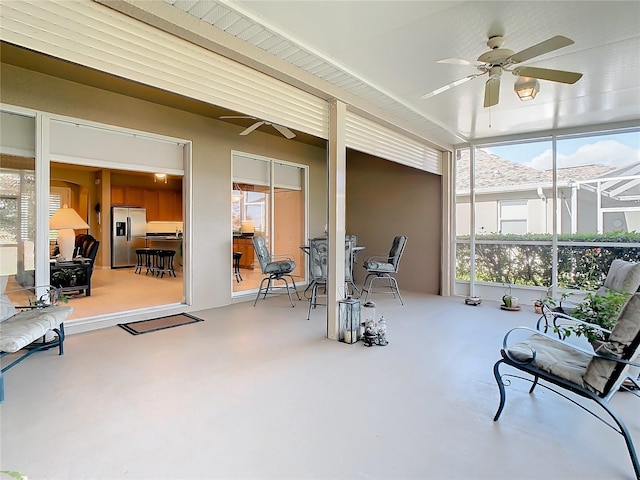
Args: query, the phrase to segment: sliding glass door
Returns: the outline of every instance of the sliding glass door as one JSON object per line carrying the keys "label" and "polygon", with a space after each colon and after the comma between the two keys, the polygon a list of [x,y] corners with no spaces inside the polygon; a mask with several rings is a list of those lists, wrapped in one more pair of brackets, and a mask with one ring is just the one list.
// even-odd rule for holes
{"label": "sliding glass door", "polygon": [[35,285],[35,233],[36,213],[35,118],[1,111],[0,132],[1,143],[0,150],[0,276],[2,283],[0,287],[8,292]]}
{"label": "sliding glass door", "polygon": [[307,177],[307,166],[237,152],[233,152],[232,158],[233,168],[233,176],[231,197],[232,215],[232,278],[234,294],[238,294],[256,291],[263,276],[253,248],[252,239],[256,234],[264,237],[266,244],[273,256],[289,256],[295,259],[297,266],[293,273],[297,281],[304,281],[306,268],[305,260],[300,246],[305,244],[307,209],[306,191]]}

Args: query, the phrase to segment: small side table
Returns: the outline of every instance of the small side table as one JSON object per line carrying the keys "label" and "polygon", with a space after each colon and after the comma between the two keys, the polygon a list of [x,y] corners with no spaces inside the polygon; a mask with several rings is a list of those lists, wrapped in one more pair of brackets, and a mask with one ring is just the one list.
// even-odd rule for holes
{"label": "small side table", "polygon": [[50,274],[52,278],[55,272],[68,270],[79,269],[83,271],[84,280],[80,284],[70,285],[64,285],[58,288],[64,293],[74,291],[84,292],[86,296],[91,296],[91,276],[93,265],[92,260],[87,258],[77,258],[70,261],[57,261],[50,263]]}

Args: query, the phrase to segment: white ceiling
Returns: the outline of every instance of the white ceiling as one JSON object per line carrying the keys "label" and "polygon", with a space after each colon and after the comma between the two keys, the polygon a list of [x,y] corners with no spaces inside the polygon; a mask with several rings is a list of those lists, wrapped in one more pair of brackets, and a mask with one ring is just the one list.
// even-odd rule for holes
{"label": "white ceiling", "polygon": [[[472,140],[562,129],[580,129],[596,125],[640,123],[640,1],[416,1],[164,0],[169,3],[356,95],[410,124],[425,137],[451,144]],[[522,103],[513,92],[514,75],[503,73],[499,105],[489,108],[483,108],[485,75],[426,100],[419,99],[425,93],[476,72],[473,66],[438,64],[438,60],[453,57],[474,60],[489,49],[485,43],[491,35],[505,35],[505,47],[517,52],[556,35],[564,35],[574,40],[575,44],[530,60],[523,65],[582,72],[584,77],[573,86],[540,80],[540,92],[534,100]]]}

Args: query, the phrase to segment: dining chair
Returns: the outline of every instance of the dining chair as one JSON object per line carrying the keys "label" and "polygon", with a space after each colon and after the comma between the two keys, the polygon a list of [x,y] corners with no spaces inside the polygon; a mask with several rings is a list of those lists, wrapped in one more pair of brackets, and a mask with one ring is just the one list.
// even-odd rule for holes
{"label": "dining chair", "polygon": [[[292,288],[299,300],[301,300],[296,288],[292,273],[296,266],[295,260],[289,255],[272,255],[266,245],[264,237],[257,235],[251,238],[261,269],[263,275],[267,275],[261,281],[254,305],[255,306],[261,294],[265,299],[268,294],[273,294],[278,293],[276,289],[281,288],[285,288],[287,294],[292,307],[295,306],[291,297]],[[284,287],[274,287],[274,281],[280,281],[284,282]],[[288,278],[291,282],[291,287],[289,284]]]}
{"label": "dining chair", "polygon": [[397,281],[392,275],[398,272],[400,261],[407,242],[407,236],[396,236],[393,241],[392,246],[388,255],[374,255],[367,258],[362,264],[367,271],[362,290],[367,292],[364,303],[368,302],[372,293],[374,281],[383,280],[389,283],[385,286],[390,290],[387,292],[382,292],[378,291],[378,293],[388,293],[393,294],[394,298],[397,296],[403,306],[404,304],[400,294]]}

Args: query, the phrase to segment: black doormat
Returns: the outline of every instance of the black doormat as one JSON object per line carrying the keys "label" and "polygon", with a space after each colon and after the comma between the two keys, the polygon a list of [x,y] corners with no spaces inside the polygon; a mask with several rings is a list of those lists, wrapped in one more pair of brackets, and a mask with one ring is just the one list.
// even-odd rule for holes
{"label": "black doormat", "polygon": [[203,319],[184,313],[154,319],[118,324],[119,326],[133,335],[138,335],[175,327],[203,321]]}

